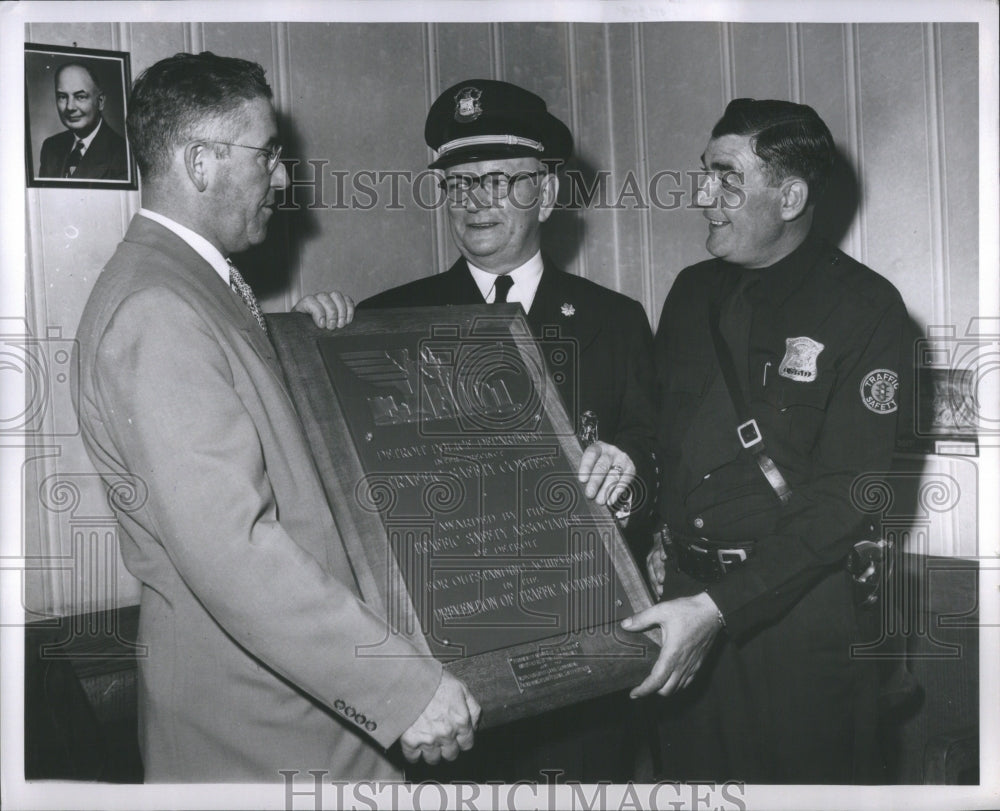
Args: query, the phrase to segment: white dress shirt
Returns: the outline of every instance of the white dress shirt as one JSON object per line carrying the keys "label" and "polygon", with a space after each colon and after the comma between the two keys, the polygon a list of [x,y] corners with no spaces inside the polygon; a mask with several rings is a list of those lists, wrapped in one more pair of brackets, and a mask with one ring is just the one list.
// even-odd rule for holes
{"label": "white dress shirt", "polygon": [[509,275],[514,283],[507,294],[507,301],[520,303],[526,313],[530,311],[543,271],[543,263],[540,250],[535,255],[522,265],[506,274],[498,274],[483,270],[467,262],[470,271],[486,303],[493,303],[495,299],[495,283],[498,275]]}

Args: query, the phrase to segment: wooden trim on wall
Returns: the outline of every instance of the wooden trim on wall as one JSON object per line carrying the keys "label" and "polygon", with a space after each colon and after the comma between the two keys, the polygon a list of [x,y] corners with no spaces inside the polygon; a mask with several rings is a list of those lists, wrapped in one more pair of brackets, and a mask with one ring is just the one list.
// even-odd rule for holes
{"label": "wooden trim on wall", "polygon": [[[633,100],[635,121],[639,123],[636,128],[636,152],[639,176],[648,180],[649,165],[648,121],[646,111],[645,58],[641,25],[632,24],[633,70],[634,93]],[[642,273],[642,304],[647,313],[654,310],[652,277],[653,267],[651,241],[652,220],[651,209],[647,206],[641,219],[640,240],[641,269]],[[619,278],[619,290],[623,286]],[[616,216],[620,216],[622,212],[616,212]]]}
{"label": "wooden trim on wall", "polygon": [[931,249],[932,273],[931,293],[932,316],[937,324],[948,324],[951,320],[951,306],[948,280],[950,271],[949,262],[949,240],[948,193],[946,167],[941,150],[946,148],[944,126],[944,95],[941,53],[940,29],[938,24],[927,24],[922,27],[922,42],[924,57],[925,118],[927,126],[927,149],[929,193],[928,197],[929,237]]}
{"label": "wooden trim on wall", "polygon": [[[859,28],[857,24],[843,26],[845,78],[845,108],[847,119],[847,136],[849,152],[855,166],[862,167],[864,163],[863,156],[863,133],[861,99],[859,89],[861,66],[860,68]],[[860,188],[857,213],[848,230],[849,253],[861,262],[866,264],[868,251],[866,219],[866,204],[863,172],[859,172],[858,181]]]}

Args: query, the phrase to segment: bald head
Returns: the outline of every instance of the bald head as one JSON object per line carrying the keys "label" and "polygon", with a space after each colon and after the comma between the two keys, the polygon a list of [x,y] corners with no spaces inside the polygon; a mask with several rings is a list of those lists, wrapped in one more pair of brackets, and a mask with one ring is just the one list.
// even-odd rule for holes
{"label": "bald head", "polygon": [[55,76],[55,91],[57,110],[63,125],[80,138],[84,138],[96,128],[101,120],[105,97],[92,71],[84,65],[76,63],[69,63],[60,67]]}

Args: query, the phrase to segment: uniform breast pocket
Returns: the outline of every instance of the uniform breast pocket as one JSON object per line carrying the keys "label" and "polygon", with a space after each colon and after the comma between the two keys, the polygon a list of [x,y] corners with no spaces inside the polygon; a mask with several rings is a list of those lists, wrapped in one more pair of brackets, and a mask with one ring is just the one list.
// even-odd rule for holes
{"label": "uniform breast pocket", "polygon": [[803,382],[779,378],[763,390],[764,412],[768,415],[767,422],[771,424],[773,432],[802,449],[810,448],[815,442],[824,421],[833,387],[832,375],[827,381],[818,380]]}

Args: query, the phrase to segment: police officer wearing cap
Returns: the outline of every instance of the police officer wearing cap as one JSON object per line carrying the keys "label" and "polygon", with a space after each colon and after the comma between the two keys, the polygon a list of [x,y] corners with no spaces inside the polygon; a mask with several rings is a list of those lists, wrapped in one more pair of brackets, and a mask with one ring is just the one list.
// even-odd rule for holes
{"label": "police officer wearing cap", "polygon": [[[502,80],[469,79],[446,89],[431,107],[425,125],[425,141],[437,154],[430,167],[441,170],[451,234],[461,256],[449,270],[394,288],[359,303],[360,308],[519,302],[544,354],[551,348],[543,337],[554,332],[563,348],[569,339],[579,352],[571,374],[556,382],[577,421],[586,410],[596,415],[599,438],[585,450],[578,476],[588,496],[600,504],[619,505],[631,498],[635,509],[628,526],[639,527],[657,474],[654,454],[652,335],[644,309],[634,300],[556,267],[541,251],[541,227],[554,209],[559,183],[555,168],[570,157],[573,138],[565,125],[548,111],[543,98]],[[629,703],[619,696],[580,705],[482,734],[473,753],[463,754],[456,763],[456,776],[476,779],[543,780],[540,769],[562,770],[564,779],[621,781],[629,778],[622,707]],[[441,780],[440,771],[427,776]]]}
{"label": "police officer wearing cap", "polygon": [[544,354],[564,349],[568,340],[579,352],[572,369],[556,381],[572,420],[579,422],[585,411],[596,415],[598,439],[585,451],[579,473],[587,495],[601,504],[620,504],[630,496],[635,510],[628,527],[638,529],[657,470],[654,456],[652,336],[644,310],[637,301],[556,267],[541,251],[541,228],[554,209],[559,185],[556,168],[571,156],[573,141],[569,129],[548,111],[544,99],[516,85],[496,80],[469,79],[446,89],[430,108],[425,125],[425,141],[437,154],[429,168],[441,170],[451,235],[461,255],[449,270],[396,287],[361,302],[359,309],[506,302],[520,303]]}
{"label": "police officer wearing cap", "polygon": [[878,541],[878,528],[862,510],[854,487],[860,475],[890,469],[904,368],[906,309],[890,282],[811,233],[816,204],[834,162],[834,143],[828,128],[812,108],[791,102],[742,99],[731,102],[713,130],[702,159],[708,180],[701,197],[712,259],[683,269],[664,303],[655,346],[661,404],[659,434],[664,470],[659,506],[665,523],[648,560],[650,575],[665,600],[624,623],[633,630],[659,624],[665,640],[655,668],[632,696],[666,695],[649,709],[659,712],[657,779],[737,780],[755,783],[861,783],[879,780],[875,730],[877,679],[873,662],[852,656],[851,645],[862,641],[863,620],[846,563],[855,544]]}

